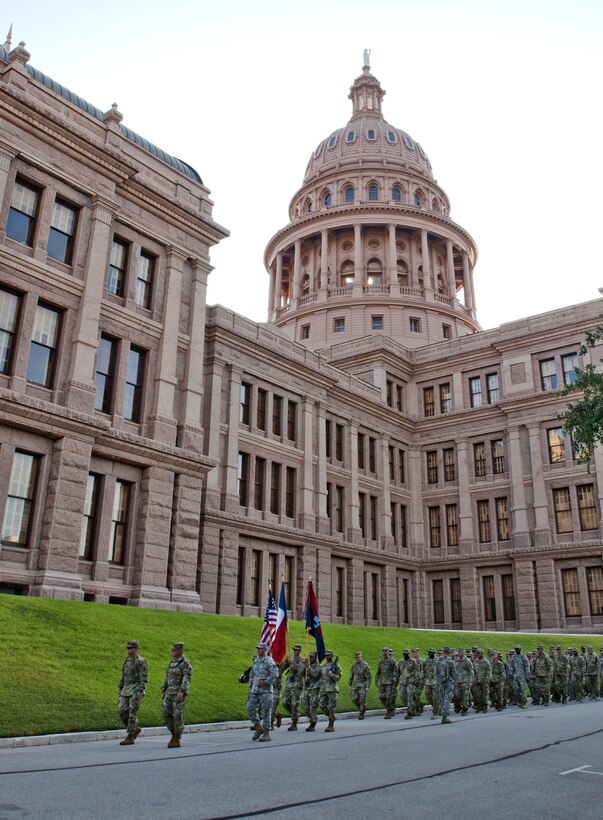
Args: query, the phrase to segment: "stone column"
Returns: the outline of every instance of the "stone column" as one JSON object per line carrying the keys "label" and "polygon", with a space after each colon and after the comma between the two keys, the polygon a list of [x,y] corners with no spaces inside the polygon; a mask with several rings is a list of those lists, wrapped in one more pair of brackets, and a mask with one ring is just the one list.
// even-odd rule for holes
{"label": "stone column", "polygon": [[474,308],[473,291],[469,258],[467,253],[463,252],[462,256],[463,264],[463,279],[464,295],[465,307],[473,314]]}
{"label": "stone column", "polygon": [[81,578],[78,572],[79,550],[88,474],[92,447],[90,442],[63,437],[54,442],[46,491],[45,509],[37,559],[38,572],[31,590],[31,595],[82,600]]}
{"label": "stone column", "polygon": [[314,402],[306,397],[304,397],[301,404],[302,410],[302,435],[303,457],[301,491],[301,513],[298,517],[298,524],[303,530],[314,532],[316,519],[314,512],[314,487],[313,464],[313,430]]}
{"label": "stone column", "polygon": [[200,596],[196,589],[197,583],[202,482],[200,477],[181,474],[176,477],[174,494],[168,575],[172,603],[178,610],[201,611]]}
{"label": "stone column", "polygon": [[321,229],[321,267],[320,288],[325,290],[328,286],[328,264],[329,260],[328,247],[328,229]]}
{"label": "stone column", "polygon": [[417,477],[410,484],[412,495],[412,499],[409,506],[408,535],[409,548],[416,558],[424,560],[428,557],[428,548],[425,543],[425,539],[421,485],[422,485],[421,453],[418,448],[412,447],[408,449],[408,476]]}
{"label": "stone column", "polygon": [[458,481],[459,503],[460,535],[459,543],[460,553],[471,553],[475,552],[475,538],[472,507],[472,502],[469,485],[468,446],[466,440],[458,440],[457,445]]}
{"label": "stone column", "polygon": [[396,568],[393,566],[387,565],[382,568],[381,601],[381,625],[386,626],[396,626],[398,621],[397,615],[398,615],[397,609]]}
{"label": "stone column", "polygon": [[350,497],[348,502],[349,516],[346,517],[350,524],[348,532],[348,540],[353,543],[359,544],[363,544],[359,523],[359,507],[358,458],[358,425],[354,422],[350,422],[348,429],[348,447],[350,466]]}
{"label": "stone column", "polygon": [[456,287],[454,265],[453,245],[452,240],[448,239],[446,241],[447,258],[446,263],[449,295],[452,299],[456,297]]}
{"label": "stone column", "polygon": [[[317,432],[318,444],[318,486],[317,490],[318,494],[318,531],[322,534],[330,534],[330,523],[327,514],[327,468],[325,419],[326,417],[325,406],[322,402],[317,405],[317,422],[318,428]],[[345,516],[345,509],[341,512]]]}
{"label": "stone column", "polygon": [[[555,563],[553,559],[548,557],[536,558],[536,573],[541,623],[541,628],[547,630],[558,630],[561,626],[560,617],[561,603],[558,599],[557,586],[555,576]],[[583,626],[590,627],[592,624],[583,622]],[[582,597],[584,607],[588,598]]]}
{"label": "stone column", "polygon": [[530,536],[524,479],[523,460],[521,445],[521,433],[519,427],[509,427],[508,431],[509,451],[509,475],[512,498],[511,504],[512,522],[511,530],[513,547],[530,547]]}
{"label": "stone column", "polygon": [[[222,408],[222,374],[224,365],[221,361],[213,359],[211,364],[211,368],[207,376],[208,386],[203,407],[204,415],[203,419],[205,444],[205,452],[210,459],[219,462],[220,450],[220,439]],[[216,466],[207,475],[206,480],[204,505],[206,508],[221,509],[220,467]]]}
{"label": "stone column", "polygon": [[427,229],[421,229],[421,238],[423,281],[424,290],[432,290],[431,272],[431,268],[429,252],[428,233]]}
{"label": "stone column", "polygon": [[365,284],[364,257],[362,243],[362,238],[361,223],[354,223],[354,284]]}
{"label": "stone column", "polygon": [[533,492],[534,498],[535,525],[534,536],[534,544],[538,546],[551,545],[551,534],[545,485],[544,481],[540,427],[538,421],[527,425],[529,434]]}
{"label": "stone column", "polygon": [[178,434],[178,446],[197,453],[203,452],[203,430],[201,425],[203,402],[203,369],[205,337],[207,280],[211,267],[201,260],[194,260],[192,264],[192,280],[191,307],[189,321],[189,333],[190,341],[186,356],[185,377],[181,394],[181,407]]}
{"label": "stone column", "polygon": [[301,283],[301,240],[297,239],[294,244],[294,261],[293,284],[292,295],[295,300],[300,299]]}
{"label": "stone column", "polygon": [[396,227],[395,223],[389,223],[388,226],[387,264],[389,276],[389,281],[390,285],[398,285],[397,272],[397,260],[396,237]]}
{"label": "stone column", "polygon": [[227,421],[228,425],[227,452],[227,460],[224,466],[225,474],[225,494],[223,498],[222,508],[228,512],[239,512],[240,505],[237,490],[237,482],[239,439],[238,433],[239,427],[241,376],[241,371],[233,366],[228,364],[230,372],[228,414]]}
{"label": "stone column", "polygon": [[461,564],[459,572],[461,591],[462,620],[463,630],[473,630],[480,629],[483,621],[480,611],[480,597],[479,578],[476,569],[473,565],[465,564]]}
{"label": "stone column", "polygon": [[92,217],[89,247],[84,274],[84,288],[77,310],[73,338],[70,373],[65,388],[65,404],[69,409],[89,413],[93,413],[95,398],[95,365],[99,339],[99,322],[109,249],[112,232],[111,227],[115,205],[111,202],[95,195],[92,199]]}
{"label": "stone column", "polygon": [[387,436],[383,434],[381,438],[382,457],[381,462],[382,488],[382,501],[383,507],[381,532],[383,544],[387,550],[395,550],[394,541],[391,528],[391,507],[390,484],[389,461],[389,441]]}
{"label": "stone column", "polygon": [[316,554],[316,568],[317,566],[315,589],[319,606],[319,614],[323,619],[323,612],[328,613],[327,617],[332,617],[332,589],[331,566],[331,552],[327,549],[317,549]]}
{"label": "stone column", "polygon": [[275,308],[276,278],[275,266],[271,265],[269,271],[269,291],[267,319],[270,323],[272,317],[272,313]]}
{"label": "stone column", "polygon": [[273,309],[277,312],[282,306],[282,265],[283,259],[282,254],[280,251],[276,257],[276,281],[274,298]]}
{"label": "stone column", "polygon": [[365,623],[365,607],[364,578],[364,562],[362,559],[354,558],[348,561],[347,586],[347,602],[348,622],[358,625]]}
{"label": "stone column", "polygon": [[514,576],[516,595],[516,623],[518,629],[533,629],[537,628],[536,600],[536,593],[534,583],[534,561],[520,558],[514,559]]}

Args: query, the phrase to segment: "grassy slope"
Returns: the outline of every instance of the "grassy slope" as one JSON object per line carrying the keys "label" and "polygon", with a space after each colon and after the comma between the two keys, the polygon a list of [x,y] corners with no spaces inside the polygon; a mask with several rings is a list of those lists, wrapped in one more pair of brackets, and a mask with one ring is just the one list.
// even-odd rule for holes
{"label": "grassy slope", "polygon": [[[187,646],[185,652],[195,669],[185,720],[195,723],[245,718],[246,688],[237,682],[238,675],[248,666],[261,630],[261,620],[205,614],[179,613],[97,604],[0,595],[0,736],[10,736],[119,727],[116,693],[127,640],[135,638],[141,642],[141,653],[149,662],[149,687],[139,716],[143,725],[161,725],[160,689],[172,641],[183,640]],[[419,646],[423,655],[430,645],[468,646],[475,643],[506,651],[517,642],[511,633],[497,633],[491,637],[469,633],[427,632],[393,628],[370,628],[324,624],[323,629],[327,643],[338,655],[343,671],[339,709],[351,708],[346,678],[356,650],[361,649],[374,671],[383,646],[391,645],[399,658],[403,647]],[[298,621],[289,623],[290,641],[305,644],[304,626]],[[369,708],[380,706],[374,686],[370,689]],[[538,638],[522,636],[522,642],[527,649],[537,645]],[[567,637],[558,639],[567,646]],[[543,639],[553,643],[553,635]]]}

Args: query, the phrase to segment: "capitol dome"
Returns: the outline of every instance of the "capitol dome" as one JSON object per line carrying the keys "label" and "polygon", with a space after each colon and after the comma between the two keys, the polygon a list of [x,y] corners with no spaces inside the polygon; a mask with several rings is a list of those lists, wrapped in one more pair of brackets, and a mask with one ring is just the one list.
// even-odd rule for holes
{"label": "capitol dome", "polygon": [[422,146],[406,132],[389,124],[382,115],[383,88],[371,72],[366,51],[363,71],[349,89],[353,115],[345,126],[330,133],[312,152],[301,186],[289,202],[289,224],[274,236],[265,251],[265,263],[270,275],[269,320],[314,351],[377,332],[414,348],[480,330],[475,317],[472,271],[477,258],[477,247],[469,234],[450,219],[450,200],[434,178],[430,162]]}

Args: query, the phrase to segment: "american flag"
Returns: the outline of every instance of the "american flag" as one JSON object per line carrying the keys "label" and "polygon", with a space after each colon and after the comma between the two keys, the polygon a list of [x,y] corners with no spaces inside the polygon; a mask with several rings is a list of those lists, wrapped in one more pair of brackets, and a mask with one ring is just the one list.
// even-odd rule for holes
{"label": "american flag", "polygon": [[269,586],[268,601],[260,638],[260,642],[265,643],[268,648],[268,652],[270,652],[278,615],[274,597],[273,594],[272,587]]}

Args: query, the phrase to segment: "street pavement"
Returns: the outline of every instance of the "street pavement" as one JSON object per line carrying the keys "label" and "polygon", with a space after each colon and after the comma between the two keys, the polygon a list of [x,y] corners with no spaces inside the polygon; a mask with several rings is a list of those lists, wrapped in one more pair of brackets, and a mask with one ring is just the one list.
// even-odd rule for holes
{"label": "street pavement", "polygon": [[334,734],[325,734],[323,721],[311,735],[302,721],[297,732],[288,732],[285,726],[272,732],[272,743],[253,742],[248,729],[184,734],[181,749],[166,749],[168,736],[140,736],[134,746],[121,747],[116,740],[0,750],[0,820],[17,820],[21,818],[100,819],[189,820],[248,817],[292,818],[299,820],[318,817],[351,819],[373,817],[510,820],[602,819],[603,815],[603,700],[578,704],[541,706],[453,718],[453,724],[443,725],[428,712],[407,722],[402,713],[385,722],[382,716],[336,721]]}

